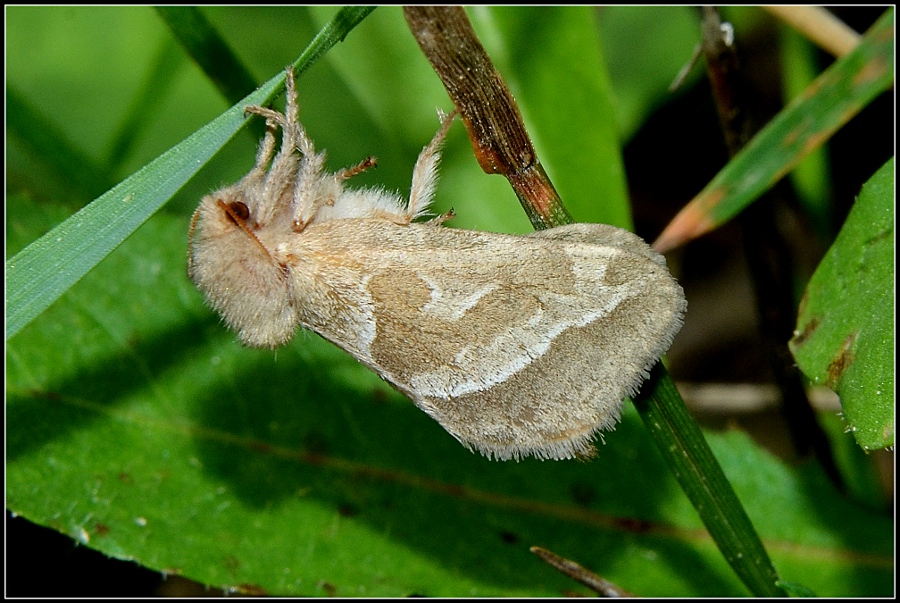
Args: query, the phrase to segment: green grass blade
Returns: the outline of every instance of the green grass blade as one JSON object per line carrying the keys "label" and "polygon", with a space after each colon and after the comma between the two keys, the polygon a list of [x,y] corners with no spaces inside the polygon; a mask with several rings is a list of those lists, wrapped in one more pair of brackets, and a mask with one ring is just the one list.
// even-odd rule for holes
{"label": "green grass blade", "polygon": [[232,51],[229,45],[220,35],[197,7],[171,6],[154,8],[182,46],[230,102],[237,103],[256,86],[255,80],[249,70]]}
{"label": "green grass blade", "polygon": [[651,377],[644,384],[641,392],[635,399],[635,405],[644,423],[664,458],[728,563],[755,596],[782,597],[787,595],[777,584],[778,575],[762,543],[747,514],[665,368],[659,363],[651,372]]}
{"label": "green grass blade", "polygon": [[[280,73],[188,138],[104,194],[6,262],[7,312],[6,339],[12,337],[86,274],[151,216],[195,174],[245,124],[244,107],[251,104],[265,105],[282,89],[284,76]],[[370,12],[372,8],[355,7],[342,9],[311,43],[295,65],[298,74],[305,70],[343,37]]]}
{"label": "green grass blade", "polygon": [[820,146],[879,94],[890,88],[893,82],[894,62],[894,11],[892,7],[870,28],[857,48],[833,64],[798,98],[780,113],[737,155],[713,179],[676,217],[654,245],[659,250],[666,250],[705,233],[732,218],[790,171],[809,153]]}

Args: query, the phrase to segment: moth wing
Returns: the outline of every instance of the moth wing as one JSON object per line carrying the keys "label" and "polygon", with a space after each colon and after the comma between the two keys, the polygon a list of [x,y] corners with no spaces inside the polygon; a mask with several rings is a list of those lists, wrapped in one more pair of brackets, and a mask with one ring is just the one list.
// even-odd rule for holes
{"label": "moth wing", "polygon": [[592,454],[591,440],[601,430],[611,428],[619,419],[623,398],[634,393],[652,365],[669,346],[680,326],[686,304],[681,289],[667,271],[664,260],[633,234],[610,226],[584,224],[558,228],[521,237],[421,226],[435,230],[425,247],[410,243],[390,260],[381,257],[366,286],[374,306],[375,332],[364,360],[467,446],[499,460],[529,456],[560,459]]}
{"label": "moth wing", "polygon": [[646,242],[635,234],[621,228],[606,224],[584,223],[576,223],[533,232],[525,236],[536,238],[585,243],[619,248],[630,253],[645,257],[661,266],[666,266],[665,259],[651,248]]}

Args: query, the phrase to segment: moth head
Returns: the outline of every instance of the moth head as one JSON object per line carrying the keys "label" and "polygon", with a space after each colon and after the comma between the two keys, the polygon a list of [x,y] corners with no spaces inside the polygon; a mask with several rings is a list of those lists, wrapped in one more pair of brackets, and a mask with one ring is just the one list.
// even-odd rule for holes
{"label": "moth head", "polygon": [[256,205],[241,187],[234,186],[223,189],[205,197],[193,215],[189,234],[188,275],[203,294],[208,304],[214,308],[245,345],[274,348],[288,341],[296,330],[299,318],[292,302],[291,285],[286,267],[275,255],[271,244],[270,225],[261,224],[255,214]]}

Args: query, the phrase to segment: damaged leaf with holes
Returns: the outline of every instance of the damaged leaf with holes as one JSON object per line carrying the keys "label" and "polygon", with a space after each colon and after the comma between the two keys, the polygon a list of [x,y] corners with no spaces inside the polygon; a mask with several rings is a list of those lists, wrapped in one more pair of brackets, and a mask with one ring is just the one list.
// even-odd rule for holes
{"label": "damaged leaf with holes", "polygon": [[894,209],[894,162],[892,158],[865,184],[841,231],[808,285],[802,301],[796,330],[789,346],[802,371],[814,382],[827,385],[840,396],[844,420],[859,445],[868,451],[892,446],[894,442]]}

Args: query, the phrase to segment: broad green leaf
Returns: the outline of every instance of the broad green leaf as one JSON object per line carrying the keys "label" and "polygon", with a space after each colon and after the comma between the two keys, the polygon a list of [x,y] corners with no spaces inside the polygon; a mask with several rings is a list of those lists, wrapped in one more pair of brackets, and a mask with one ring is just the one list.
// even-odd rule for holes
{"label": "broad green leaf", "polygon": [[840,233],[808,285],[801,306],[796,333],[789,346],[804,373],[816,383],[826,384],[839,394],[845,420],[858,443],[867,451],[894,445],[894,334],[894,160],[890,159],[864,186]]}
{"label": "broad green leaf", "polygon": [[811,151],[816,149],[879,94],[893,85],[894,49],[893,8],[888,8],[885,13],[868,31],[858,46],[831,66],[747,144],[672,221],[654,245],[658,250],[665,251],[712,230],[732,218],[780,179]]}

